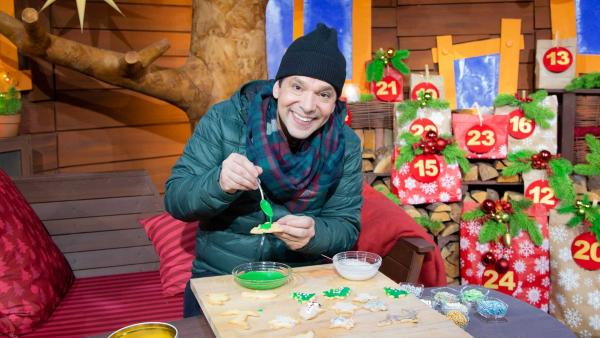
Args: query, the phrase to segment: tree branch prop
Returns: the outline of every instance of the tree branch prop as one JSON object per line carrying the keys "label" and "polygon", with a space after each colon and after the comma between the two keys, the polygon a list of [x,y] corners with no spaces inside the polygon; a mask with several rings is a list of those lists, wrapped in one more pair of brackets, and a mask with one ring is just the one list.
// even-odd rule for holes
{"label": "tree branch prop", "polygon": [[573,79],[565,88],[566,91],[574,91],[580,89],[591,89],[600,88],[600,74],[598,71],[593,73],[589,73]]}
{"label": "tree branch prop", "polygon": [[432,220],[429,218],[425,216],[420,216],[413,219],[422,226],[427,229],[432,233],[436,233],[440,231],[444,226],[442,222]]}
{"label": "tree branch prop", "polygon": [[575,201],[575,203],[562,206],[557,209],[558,213],[563,214],[573,213],[573,217],[568,221],[566,225],[571,228],[583,223],[588,223],[590,226],[590,231],[595,234],[596,238],[600,242],[600,205],[593,205],[590,201],[589,197],[586,193],[581,201]]}
{"label": "tree branch prop", "polygon": [[56,64],[75,70],[111,84],[136,91],[171,103],[185,111],[192,124],[198,121],[211,105],[226,99],[245,82],[266,77],[264,17],[265,18],[266,0],[255,0],[241,3],[235,6],[216,6],[209,0],[193,0],[193,23],[189,57],[183,66],[176,68],[166,68],[157,66],[152,63],[169,49],[168,41],[162,40],[140,50],[121,53],[90,46],[47,33],[39,21],[39,14],[35,9],[27,8],[22,13],[22,22],[5,13],[0,12],[0,33],[10,40],[24,55],[41,58]]}
{"label": "tree branch prop", "polygon": [[531,94],[527,97],[523,98],[518,95],[501,94],[496,97],[494,104],[496,107],[509,106],[515,106],[522,110],[526,118],[533,120],[543,129],[547,129],[551,127],[549,120],[553,119],[555,117],[555,113],[542,105],[542,101],[549,95],[545,90],[540,90]]}
{"label": "tree branch prop", "polygon": [[366,71],[366,75],[367,81],[380,81],[383,77],[385,67],[390,65],[404,75],[408,75],[410,71],[409,67],[403,62],[411,53],[407,50],[397,50],[390,48],[385,51],[381,48],[376,51],[372,60],[367,64]]}
{"label": "tree branch prop", "polygon": [[586,157],[587,164],[578,164],[574,166],[574,170],[576,174],[587,176],[600,176],[600,141],[595,136],[591,134],[587,134],[585,137],[589,150],[589,152]]}
{"label": "tree branch prop", "polygon": [[501,171],[503,176],[511,176],[526,173],[534,169],[543,170],[547,170],[549,185],[554,191],[556,197],[563,203],[571,204],[575,201],[576,196],[570,176],[573,170],[573,165],[567,160],[558,156],[553,156],[550,152],[543,150],[538,153],[528,150],[523,150],[508,154],[509,165]]}
{"label": "tree branch prop", "polygon": [[521,231],[526,231],[529,235],[532,242],[536,245],[541,245],[543,241],[543,237],[534,220],[525,213],[525,210],[532,206],[532,202],[527,200],[507,202],[502,200],[496,201],[487,199],[483,201],[479,207],[463,214],[462,219],[468,221],[477,220],[482,223],[479,235],[479,243],[485,243],[491,241],[497,241],[499,237],[503,236],[508,233],[513,237],[517,237]]}

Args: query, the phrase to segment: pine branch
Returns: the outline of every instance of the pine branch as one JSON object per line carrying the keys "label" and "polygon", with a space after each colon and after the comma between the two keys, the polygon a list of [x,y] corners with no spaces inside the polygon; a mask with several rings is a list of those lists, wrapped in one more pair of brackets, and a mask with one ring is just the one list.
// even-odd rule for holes
{"label": "pine branch", "polygon": [[547,129],[551,127],[550,123],[547,121],[554,118],[556,114],[549,109],[541,105],[540,103],[534,101],[532,102],[524,103],[521,105],[525,116],[526,117],[531,120],[533,120],[543,129]]}
{"label": "pine branch", "polygon": [[600,88],[600,73],[594,72],[595,73],[590,73],[576,78],[572,80],[570,84],[565,87],[565,90],[569,91],[573,91],[579,89],[587,89]]}
{"label": "pine branch", "polygon": [[543,242],[543,236],[540,230],[535,221],[529,218],[526,219],[528,220],[526,223],[522,224],[528,232],[531,240],[534,244],[538,246],[542,244]]}
{"label": "pine branch", "polygon": [[411,72],[409,68],[402,60],[403,58],[399,55],[401,54],[397,52],[391,59],[392,66],[396,69],[401,73],[405,75],[407,75]]}
{"label": "pine branch", "polygon": [[532,168],[530,163],[520,162],[511,162],[507,167],[503,168],[501,172],[503,176],[513,176],[518,174],[522,174],[530,171]]}
{"label": "pine branch", "polygon": [[399,116],[397,121],[399,126],[403,126],[407,123],[415,119],[417,115],[417,112],[419,107],[419,103],[415,101],[404,101],[398,105],[397,110],[401,112]]}
{"label": "pine branch", "polygon": [[384,62],[379,59],[375,59],[368,63],[367,67],[366,74],[367,81],[371,82],[374,81],[381,81],[381,80],[383,76],[385,66]]}
{"label": "pine branch", "polygon": [[520,212],[529,208],[533,205],[533,202],[527,199],[524,199],[520,200],[512,200],[511,203],[512,207],[515,212]]}
{"label": "pine branch", "polygon": [[497,241],[498,237],[506,233],[506,227],[502,224],[492,220],[487,220],[483,225],[480,230],[479,237],[479,243],[486,243],[492,241]]}
{"label": "pine branch", "polygon": [[522,150],[511,153],[508,154],[507,158],[509,162],[517,162],[521,160],[530,160],[533,155],[537,153],[536,152],[532,150]]}
{"label": "pine branch", "polygon": [[463,213],[462,218],[464,220],[469,221],[477,219],[482,218],[487,215],[485,213],[485,212],[479,208],[477,208],[470,211]]}
{"label": "pine branch", "polygon": [[600,175],[600,141],[594,136],[588,133],[585,137],[588,146],[589,152],[586,156],[586,161],[589,163],[575,165],[574,170],[576,174],[587,176],[596,176]]}
{"label": "pine branch", "polygon": [[432,220],[429,218],[424,216],[420,216],[415,218],[414,218],[416,222],[424,227],[433,233],[439,232],[444,226],[442,222]]}
{"label": "pine branch", "polygon": [[520,101],[516,99],[513,95],[507,94],[499,94],[494,101],[494,107],[511,106],[518,106],[520,102]]}
{"label": "pine branch", "polygon": [[452,164],[457,163],[461,169],[464,173],[468,172],[470,168],[469,166],[469,162],[466,158],[466,152],[458,147],[458,145],[454,143],[448,144],[444,150],[442,150],[442,154],[444,158],[448,164]]}
{"label": "pine branch", "polygon": [[569,175],[573,172],[573,166],[569,161],[563,158],[556,159],[553,159],[548,162],[553,174],[548,177],[550,187],[554,190],[555,196],[563,203],[572,204],[575,202],[576,196],[572,181]]}

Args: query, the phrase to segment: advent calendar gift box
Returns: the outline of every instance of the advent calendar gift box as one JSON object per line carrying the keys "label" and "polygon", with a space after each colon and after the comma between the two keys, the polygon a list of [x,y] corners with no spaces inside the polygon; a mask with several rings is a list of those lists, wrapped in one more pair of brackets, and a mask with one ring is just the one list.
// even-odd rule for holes
{"label": "advent calendar gift box", "polygon": [[[547,312],[548,308],[550,281],[550,270],[548,240],[548,220],[546,208],[539,205],[535,205],[529,209],[529,215],[535,218],[536,225],[539,229],[543,237],[542,245],[536,246],[531,240],[529,235],[524,230],[510,241],[510,247],[495,241],[483,243],[479,243],[479,236],[482,226],[482,222],[477,220],[461,221],[460,226],[460,272],[463,284],[476,284],[508,294],[543,310]],[[478,208],[478,204],[470,202],[464,202],[463,212]]]}
{"label": "advent calendar gift box", "polygon": [[439,100],[433,99],[427,100],[423,103],[418,100],[401,102],[397,106],[395,125],[395,129],[396,135],[400,135],[405,132],[409,132],[415,135],[421,135],[428,131],[434,131],[439,135],[451,135],[451,111],[448,102]]}
{"label": "advent calendar gift box", "polygon": [[508,124],[508,132],[509,136],[508,143],[508,153],[528,149],[539,151],[543,150],[547,150],[554,154],[557,152],[557,117],[558,101],[555,95],[548,96],[544,91],[539,91],[529,97],[536,96],[540,97],[538,107],[547,109],[547,112],[553,115],[551,118],[546,119],[546,123],[542,125],[534,120],[527,118],[522,106],[530,107],[534,105],[526,101],[527,106],[522,104],[524,103],[514,99],[515,105],[508,105],[496,106],[495,111],[495,115],[507,115],[509,119]]}
{"label": "advent calendar gift box", "polygon": [[556,41],[550,40],[537,40],[536,47],[536,66],[535,70],[536,78],[536,88],[557,89],[563,89],[570,83],[572,79],[576,77],[576,64],[577,42],[575,37],[568,39],[561,39]]}
{"label": "advent calendar gift box", "polygon": [[473,159],[504,159],[507,155],[508,135],[507,131],[508,125],[508,116],[504,115],[482,115],[482,116],[467,114],[453,114],[452,121],[454,137],[461,148],[467,151],[467,157]]}
{"label": "advent calendar gift box", "polygon": [[[447,164],[443,156],[437,155],[417,155],[413,161],[404,164],[398,169],[393,167],[391,173],[391,178],[394,192],[396,193],[402,204],[418,204],[440,202],[451,202],[460,201],[462,197],[461,172],[458,164]],[[399,146],[394,147],[393,162],[394,163],[399,154]]]}
{"label": "advent calendar gift box", "polygon": [[566,225],[574,214],[558,214],[554,209],[550,213],[549,234],[550,238],[551,270],[551,279],[550,314],[562,322],[581,337],[600,337],[600,251],[597,238],[591,233],[589,225],[580,223],[573,227],[569,227]]}

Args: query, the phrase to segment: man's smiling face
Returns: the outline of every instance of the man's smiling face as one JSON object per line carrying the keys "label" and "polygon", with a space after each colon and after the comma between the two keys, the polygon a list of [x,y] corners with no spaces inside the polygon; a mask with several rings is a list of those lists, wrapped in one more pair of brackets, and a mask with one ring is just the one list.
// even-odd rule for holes
{"label": "man's smiling face", "polygon": [[335,108],[336,96],[335,90],[329,83],[313,78],[302,76],[289,76],[275,83],[273,89],[273,96],[277,99],[278,121],[279,128],[285,127],[289,136],[301,140],[306,139],[327,122]]}

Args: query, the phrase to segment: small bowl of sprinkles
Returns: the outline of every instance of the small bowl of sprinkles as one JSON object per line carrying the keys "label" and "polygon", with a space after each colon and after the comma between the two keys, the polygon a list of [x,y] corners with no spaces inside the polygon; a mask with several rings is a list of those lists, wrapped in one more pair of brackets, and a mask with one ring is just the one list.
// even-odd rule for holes
{"label": "small bowl of sprinkles", "polygon": [[481,286],[467,285],[462,288],[460,294],[461,299],[464,303],[468,303],[475,304],[481,300],[485,299],[489,293],[489,290]]}
{"label": "small bowl of sprinkles", "polygon": [[445,314],[447,318],[451,320],[458,326],[463,329],[466,327],[469,322],[469,316],[460,311],[456,310],[452,310]]}
{"label": "small bowl of sprinkles", "polygon": [[441,303],[445,303],[447,302],[452,303],[461,301],[460,300],[459,293],[455,290],[451,288],[445,287],[439,287],[441,288],[436,288],[431,291],[433,298],[437,301]]}
{"label": "small bowl of sprinkles", "polygon": [[482,316],[487,319],[501,319],[505,317],[507,313],[508,309],[508,305],[500,299],[492,297],[488,297],[488,298],[481,300],[477,303],[477,312]]}
{"label": "small bowl of sprinkles", "polygon": [[469,303],[457,302],[441,302],[440,309],[440,310],[443,314],[447,314],[452,311],[459,311],[464,314],[468,316],[471,306]]}
{"label": "small bowl of sprinkles", "polygon": [[418,298],[420,298],[422,294],[424,289],[424,285],[422,284],[412,283],[406,282],[402,282],[398,284],[398,288],[402,290],[404,290],[414,295]]}

